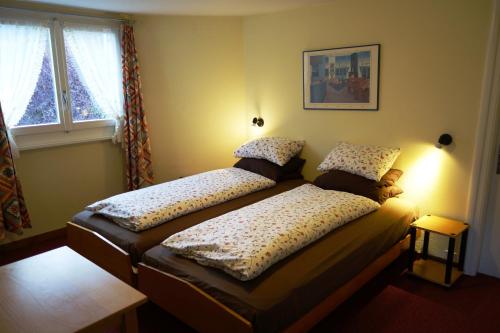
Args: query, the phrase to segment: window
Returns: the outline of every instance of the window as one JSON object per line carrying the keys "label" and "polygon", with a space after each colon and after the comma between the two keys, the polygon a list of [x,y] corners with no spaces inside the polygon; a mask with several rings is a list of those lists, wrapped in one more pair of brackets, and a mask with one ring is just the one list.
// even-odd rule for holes
{"label": "window", "polygon": [[5,121],[12,133],[19,148],[23,149],[109,138],[113,137],[116,120],[123,114],[121,55],[119,41],[119,27],[116,22],[108,20],[43,16],[39,15],[29,17],[8,13],[12,15],[0,17],[0,87],[0,100],[4,114]]}
{"label": "window", "polygon": [[[39,46],[34,46],[34,48],[40,47],[41,52],[25,59],[29,61],[33,67],[28,69],[26,73],[38,71],[34,68],[40,67],[40,73],[33,77],[31,84],[35,83],[33,93],[29,98],[28,104],[24,108],[27,98],[21,98],[17,99],[13,91],[13,102],[19,102],[23,104],[17,107],[25,112],[19,112],[16,119],[12,123],[16,126],[38,125],[45,124],[55,124],[59,123],[59,117],[57,108],[55,83],[52,59],[49,34],[49,29],[43,29],[42,41]],[[27,89],[26,97],[28,97],[31,89]],[[13,40],[14,43],[19,44],[22,42]],[[13,65],[8,67],[15,69],[17,66]],[[15,44],[12,48],[16,49]],[[27,66],[23,64],[18,66]],[[18,117],[20,121],[16,121]],[[29,53],[29,50],[24,51]]]}

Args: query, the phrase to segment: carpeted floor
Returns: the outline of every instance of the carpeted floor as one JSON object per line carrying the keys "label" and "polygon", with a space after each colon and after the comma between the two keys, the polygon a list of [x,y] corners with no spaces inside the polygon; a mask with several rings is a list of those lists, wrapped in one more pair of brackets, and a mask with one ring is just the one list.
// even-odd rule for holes
{"label": "carpeted floor", "polygon": [[0,250],[0,266],[4,265],[35,255],[66,245],[66,240],[63,238],[60,239],[50,240],[42,242],[32,248],[25,248],[19,249],[14,252],[11,251],[7,252]]}
{"label": "carpeted floor", "polygon": [[[372,333],[382,332],[387,333],[398,332],[413,333],[445,333],[449,332],[458,333],[500,333],[500,280],[483,275],[474,277],[462,276],[450,290],[403,274],[407,258],[403,256],[386,269],[316,326],[312,331],[318,333],[322,332],[359,333],[367,332]],[[140,307],[138,312],[140,332],[194,332],[190,328],[174,318],[152,303]],[[28,251],[22,251],[12,255],[1,255],[0,265],[5,264],[64,245],[64,240],[48,242]]]}
{"label": "carpeted floor", "polygon": [[315,327],[314,332],[382,332],[386,333],[397,332],[423,332],[427,333],[438,332],[470,333],[475,332],[493,333],[500,332],[500,280],[492,277],[481,275],[474,277],[462,276],[451,289],[446,288],[404,274],[406,262],[404,255],[385,270]]}

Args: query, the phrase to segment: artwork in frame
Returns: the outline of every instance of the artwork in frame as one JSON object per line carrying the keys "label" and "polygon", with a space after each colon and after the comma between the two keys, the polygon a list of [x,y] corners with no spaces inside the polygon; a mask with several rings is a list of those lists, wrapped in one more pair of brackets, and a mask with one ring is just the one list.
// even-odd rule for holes
{"label": "artwork in frame", "polygon": [[378,110],[379,71],[380,57],[380,44],[306,51],[303,52],[303,87],[304,109],[313,110]]}

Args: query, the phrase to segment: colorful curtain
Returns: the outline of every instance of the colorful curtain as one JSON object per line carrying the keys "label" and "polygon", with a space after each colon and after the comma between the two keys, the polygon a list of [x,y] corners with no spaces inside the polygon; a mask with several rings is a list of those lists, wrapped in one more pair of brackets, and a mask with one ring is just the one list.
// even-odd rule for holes
{"label": "colorful curtain", "polygon": [[151,159],[151,150],[147,124],[143,104],[143,98],[141,92],[141,87],[138,62],[133,31],[133,26],[124,24],[121,32],[122,62],[124,93],[124,113],[123,136],[123,147],[125,151],[126,173],[128,190],[133,190],[153,184],[153,173]]}
{"label": "colorful curtain", "polygon": [[22,234],[22,229],[31,227],[29,215],[27,210],[19,181],[16,175],[13,159],[3,115],[0,104],[0,210],[0,239],[4,239],[6,231]]}

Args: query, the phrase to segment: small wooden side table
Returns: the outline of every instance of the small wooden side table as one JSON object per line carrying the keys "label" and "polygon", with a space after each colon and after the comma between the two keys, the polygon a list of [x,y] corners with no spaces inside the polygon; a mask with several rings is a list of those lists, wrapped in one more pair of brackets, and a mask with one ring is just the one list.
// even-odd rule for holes
{"label": "small wooden side table", "polygon": [[136,308],[147,301],[146,296],[107,272],[69,248],[62,247],[4,266],[0,267],[0,332],[34,332],[41,333],[48,332],[52,333],[63,332],[104,332],[112,328],[121,327],[121,332],[138,332]]}
{"label": "small wooden side table", "polygon": [[[410,274],[427,280],[444,286],[449,287],[456,281],[463,271],[465,258],[467,237],[469,224],[459,221],[432,215],[426,215],[411,224],[410,233],[411,237],[410,242],[408,272]],[[429,258],[428,254],[429,242],[429,237],[431,232],[445,236],[449,238],[447,258],[445,264]],[[415,248],[417,229],[424,230],[424,238],[421,259],[415,261]],[[455,251],[455,240],[461,235],[461,242],[458,266],[453,268],[453,259]]]}

